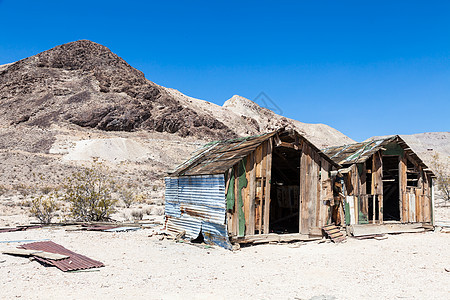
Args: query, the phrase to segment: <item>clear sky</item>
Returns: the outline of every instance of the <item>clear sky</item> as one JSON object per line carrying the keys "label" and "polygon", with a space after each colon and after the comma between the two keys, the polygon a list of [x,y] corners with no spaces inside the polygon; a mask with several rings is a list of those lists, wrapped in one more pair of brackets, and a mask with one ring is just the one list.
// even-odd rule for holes
{"label": "clear sky", "polygon": [[221,104],[235,94],[254,100],[261,91],[268,95],[285,116],[309,123],[326,123],[358,141],[377,135],[404,134],[450,130],[450,1],[319,1],[194,1],[83,1],[38,1],[0,0],[0,64],[13,62],[70,41],[88,39],[105,45],[136,68],[144,72],[148,79],[164,86],[175,88],[190,96]]}

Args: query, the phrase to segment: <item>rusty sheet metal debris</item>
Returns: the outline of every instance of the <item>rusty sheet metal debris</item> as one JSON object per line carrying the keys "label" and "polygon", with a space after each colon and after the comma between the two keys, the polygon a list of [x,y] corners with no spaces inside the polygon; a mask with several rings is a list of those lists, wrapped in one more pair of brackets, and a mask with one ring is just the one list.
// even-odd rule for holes
{"label": "rusty sheet metal debris", "polygon": [[225,188],[224,175],[215,175],[189,176],[176,178],[170,177],[166,178],[166,204],[165,208],[166,222],[165,226],[166,230],[173,233],[186,232],[185,237],[191,240],[197,238],[201,231],[206,243],[215,244],[225,248],[231,248],[226,228],[226,211]]}
{"label": "rusty sheet metal debris", "polygon": [[141,229],[140,227],[115,227],[117,228],[106,229],[102,231],[109,232],[120,232],[135,231]]}
{"label": "rusty sheet metal debris", "polygon": [[54,260],[37,257],[35,259],[45,264],[54,266],[65,272],[66,271],[78,270],[94,268],[103,267],[104,265],[103,263],[89,258],[85,256],[76,253],[67,249],[62,246],[51,241],[47,241],[45,242],[38,242],[27,244],[19,246],[24,249],[35,250],[39,250],[47,252],[60,254],[69,256],[69,258],[60,260]]}
{"label": "rusty sheet metal debris", "polygon": [[7,232],[24,231],[29,229],[33,229],[42,228],[42,225],[27,225],[25,226],[20,226],[12,228],[0,228],[0,233]]}
{"label": "rusty sheet metal debris", "polygon": [[118,226],[111,226],[97,225],[93,225],[83,224],[81,229],[79,230],[94,231],[105,231],[111,229],[118,228]]}

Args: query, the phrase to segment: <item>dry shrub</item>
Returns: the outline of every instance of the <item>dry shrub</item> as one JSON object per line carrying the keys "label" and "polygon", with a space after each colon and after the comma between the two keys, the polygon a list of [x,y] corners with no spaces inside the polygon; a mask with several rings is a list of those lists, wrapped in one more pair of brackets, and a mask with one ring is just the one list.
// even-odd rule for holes
{"label": "dry shrub", "polygon": [[70,211],[73,218],[80,221],[103,221],[110,220],[110,216],[115,210],[115,205],[117,200],[112,198],[115,183],[107,174],[109,170],[101,163],[95,162],[92,167],[86,168],[80,172],[75,172],[72,176],[68,178],[66,186],[66,193],[63,199],[71,204]]}
{"label": "dry shrub", "polygon": [[433,160],[431,166],[436,176],[435,180],[437,185],[438,189],[442,191],[444,198],[445,203],[450,202],[450,176],[444,164],[441,160],[438,153],[432,156]]}
{"label": "dry shrub", "polygon": [[38,219],[41,223],[45,224],[49,224],[54,216],[58,207],[57,200],[59,196],[55,193],[51,193],[53,194],[42,195],[38,197],[31,200],[31,207],[30,211],[32,215]]}
{"label": "dry shrub", "polygon": [[126,208],[128,208],[135,202],[135,198],[134,194],[132,190],[128,188],[119,188],[118,192],[120,196],[120,197],[125,205]]}
{"label": "dry shrub", "polygon": [[1,196],[7,193],[9,189],[4,185],[0,185],[0,196]]}
{"label": "dry shrub", "polygon": [[133,220],[141,220],[143,219],[143,215],[144,215],[142,210],[134,210],[131,212],[131,216],[135,219]]}
{"label": "dry shrub", "polygon": [[141,193],[136,195],[135,196],[135,202],[143,204],[144,202],[145,204],[147,200],[147,196],[145,194]]}

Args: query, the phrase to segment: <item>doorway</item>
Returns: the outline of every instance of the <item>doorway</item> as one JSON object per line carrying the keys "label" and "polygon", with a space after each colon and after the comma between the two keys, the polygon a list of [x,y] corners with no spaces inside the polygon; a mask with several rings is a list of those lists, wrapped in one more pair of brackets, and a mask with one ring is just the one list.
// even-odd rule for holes
{"label": "doorway", "polygon": [[271,188],[270,223],[269,231],[277,234],[288,233],[299,233],[299,215],[300,171],[300,155],[301,151],[292,148],[284,147],[275,147],[273,151],[272,160]]}
{"label": "doorway", "polygon": [[382,160],[383,166],[383,178],[382,176],[383,184],[383,221],[400,221],[400,208],[399,201],[400,203],[399,190],[399,156],[383,156]]}

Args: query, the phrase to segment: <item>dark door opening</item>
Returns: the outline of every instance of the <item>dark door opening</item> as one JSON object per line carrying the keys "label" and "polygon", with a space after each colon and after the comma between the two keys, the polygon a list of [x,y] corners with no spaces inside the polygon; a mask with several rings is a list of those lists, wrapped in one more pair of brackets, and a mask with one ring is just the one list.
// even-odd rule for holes
{"label": "dark door opening", "polygon": [[270,224],[269,232],[278,233],[299,233],[299,208],[300,158],[300,151],[292,148],[281,147],[277,147],[273,149],[272,160],[271,189]]}
{"label": "dark door opening", "polygon": [[383,168],[383,221],[400,221],[399,188],[399,156],[385,156],[382,158]]}

